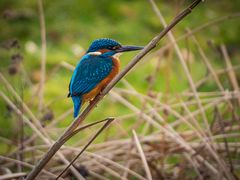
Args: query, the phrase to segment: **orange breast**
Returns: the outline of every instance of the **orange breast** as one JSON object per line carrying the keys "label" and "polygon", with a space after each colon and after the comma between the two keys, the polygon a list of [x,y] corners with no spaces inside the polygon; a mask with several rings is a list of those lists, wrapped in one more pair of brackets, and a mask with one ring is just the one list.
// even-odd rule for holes
{"label": "orange breast", "polygon": [[87,101],[92,100],[96,95],[100,93],[102,89],[104,89],[111,80],[119,73],[120,67],[120,63],[119,59],[115,58],[112,58],[113,62],[113,68],[109,75],[98,84],[94,89],[87,93],[83,95],[83,103]]}

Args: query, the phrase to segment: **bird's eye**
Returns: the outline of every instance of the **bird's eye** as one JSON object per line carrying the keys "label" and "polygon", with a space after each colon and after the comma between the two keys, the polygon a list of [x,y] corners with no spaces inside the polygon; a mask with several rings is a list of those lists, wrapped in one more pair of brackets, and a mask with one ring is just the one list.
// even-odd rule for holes
{"label": "bird's eye", "polygon": [[115,50],[119,48],[119,46],[115,46],[110,49]]}

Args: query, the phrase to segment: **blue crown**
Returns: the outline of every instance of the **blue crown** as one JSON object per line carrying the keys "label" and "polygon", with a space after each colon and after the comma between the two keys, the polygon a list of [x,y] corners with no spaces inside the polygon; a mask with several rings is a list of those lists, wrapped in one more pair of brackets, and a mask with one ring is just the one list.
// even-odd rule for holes
{"label": "blue crown", "polygon": [[122,45],[118,42],[114,40],[106,38],[102,38],[100,39],[94,40],[90,46],[87,52],[87,53],[89,52],[93,52],[97,51],[101,49],[110,49],[115,46],[120,46]]}

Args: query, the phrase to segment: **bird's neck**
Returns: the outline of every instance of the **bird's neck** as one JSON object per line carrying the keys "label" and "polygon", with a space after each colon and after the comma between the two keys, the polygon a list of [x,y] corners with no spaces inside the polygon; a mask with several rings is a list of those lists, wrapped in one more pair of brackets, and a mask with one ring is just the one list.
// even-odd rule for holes
{"label": "bird's neck", "polygon": [[120,59],[118,57],[114,57],[112,56],[111,58],[113,62],[114,67],[117,69],[118,72],[120,68]]}
{"label": "bird's neck", "polygon": [[121,53],[117,53],[112,56],[112,57],[118,59],[119,59],[119,57],[123,54]]}

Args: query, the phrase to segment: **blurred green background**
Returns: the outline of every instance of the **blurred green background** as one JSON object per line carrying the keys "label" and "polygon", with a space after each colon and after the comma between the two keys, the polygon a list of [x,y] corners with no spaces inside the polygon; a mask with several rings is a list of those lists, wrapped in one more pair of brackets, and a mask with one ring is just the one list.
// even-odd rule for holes
{"label": "blurred green background", "polygon": [[[47,49],[46,82],[44,90],[44,96],[45,110],[41,113],[37,112],[38,99],[36,94],[40,78],[41,46],[40,24],[37,1],[27,0],[20,1],[12,0],[0,0],[0,7],[1,16],[0,21],[1,32],[0,37],[0,70],[40,120],[48,113],[56,118],[72,107],[71,99],[67,99],[68,85],[72,72],[58,65],[63,61],[75,66],[86,49],[94,39],[105,37],[112,38],[124,44],[145,45],[162,30],[162,26],[147,0],[116,0],[112,1],[106,0],[59,0],[43,1],[46,25]],[[227,46],[233,65],[239,64],[240,31],[240,17],[235,17],[207,27],[196,33],[196,37],[211,61],[215,69],[225,68],[225,64],[218,50],[219,45],[223,43]],[[176,38],[186,34],[186,28],[194,29],[217,18],[232,14],[238,13],[240,9],[240,0],[229,0],[209,1],[202,3],[186,18],[172,30]],[[159,72],[153,90],[157,92],[170,93],[181,92],[188,88],[188,82],[177,57],[174,52],[170,61],[168,57],[162,60]],[[155,69],[157,58],[150,58],[143,61],[125,77],[137,91],[146,94],[148,87],[148,76]],[[190,52],[192,59],[188,64],[193,77],[194,81],[200,80],[207,72],[206,68],[201,59],[191,38],[185,38],[178,43],[182,51]],[[88,119],[92,121],[102,119],[108,116],[118,116],[132,112],[119,103],[113,101],[107,96]],[[0,97],[0,136],[15,138],[16,120],[4,101]],[[193,1],[187,0],[173,0],[169,1],[157,0],[156,2],[166,21],[170,22],[174,16]],[[126,65],[136,53],[128,53],[121,56],[122,68]],[[210,81],[198,91],[214,91],[218,88]],[[65,127],[73,120],[70,114],[65,120],[59,123],[59,127]],[[155,52],[170,41],[165,37],[154,50]],[[1,83],[0,89],[16,101]],[[229,82],[224,80],[221,76],[224,87],[229,87]],[[120,82],[117,87],[125,87]],[[14,61],[21,61],[20,65]]]}

